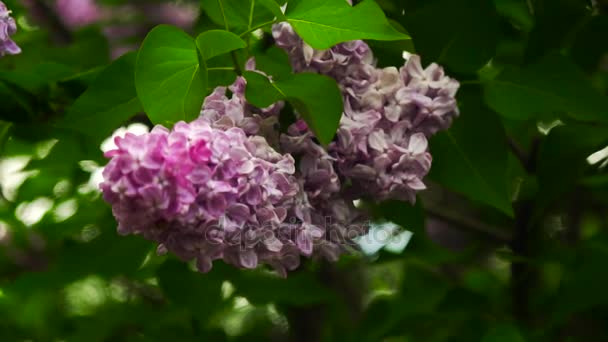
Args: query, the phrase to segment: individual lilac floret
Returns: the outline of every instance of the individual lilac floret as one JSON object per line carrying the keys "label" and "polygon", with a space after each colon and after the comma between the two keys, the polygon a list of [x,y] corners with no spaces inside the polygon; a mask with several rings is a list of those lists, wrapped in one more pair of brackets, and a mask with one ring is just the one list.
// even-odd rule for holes
{"label": "individual lilac floret", "polygon": [[0,57],[8,54],[12,55],[19,54],[21,51],[20,47],[12,40],[10,36],[16,33],[17,27],[15,20],[10,16],[11,12],[4,3],[0,1]]}
{"label": "individual lilac floret", "polygon": [[296,169],[291,155],[282,155],[273,150],[261,136],[248,137],[242,129],[234,127],[225,130],[216,128],[203,117],[190,123],[178,122],[171,131],[158,125],[149,133],[137,136],[128,133],[124,138],[116,138],[117,149],[105,153],[111,159],[104,171],[104,181],[101,186],[105,200],[110,203],[121,234],[139,234],[150,240],[159,242],[158,252],[170,251],[185,260],[196,259],[198,268],[204,272],[210,270],[213,260],[219,259],[241,268],[254,268],[261,263],[273,265],[282,275],[298,266],[300,255],[310,255],[312,239],[323,235],[323,230],[302,223],[302,219],[297,219],[299,186],[293,175]]}

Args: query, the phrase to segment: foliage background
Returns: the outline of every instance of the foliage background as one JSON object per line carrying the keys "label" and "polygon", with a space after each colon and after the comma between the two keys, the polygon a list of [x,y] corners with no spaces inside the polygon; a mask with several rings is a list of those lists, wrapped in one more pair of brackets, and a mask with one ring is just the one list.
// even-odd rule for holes
{"label": "foliage background", "polygon": [[[401,202],[366,203],[379,223],[388,221],[414,233],[405,248],[395,243],[366,249],[367,253],[342,258],[337,264],[310,262],[284,280],[265,270],[243,271],[217,263],[209,274],[200,274],[170,256],[155,256],[151,244],[137,237],[118,237],[110,210],[94,187],[103,159],[99,144],[121,125],[140,130],[153,122],[176,121],[184,117],[154,117],[161,112],[136,92],[135,53],[111,62],[110,45],[102,33],[107,21],[73,31],[62,25],[50,2],[31,1],[47,10],[36,16],[21,1],[6,1],[20,27],[15,39],[24,53],[0,59],[0,182],[3,190],[0,211],[0,341],[25,341],[287,340],[422,341],[571,341],[608,340],[608,209],[608,176],[605,167],[608,139],[608,3],[603,0],[377,0],[393,27],[410,35],[412,40],[370,41],[380,65],[403,65],[402,50],[421,54],[425,65],[435,61],[463,84],[458,95],[461,114],[450,130],[430,140],[434,161],[429,179],[430,189],[422,193],[415,207]],[[190,3],[202,10],[190,34],[192,38],[209,29],[226,29],[240,34],[272,19],[265,0],[204,0]],[[248,49],[207,61],[210,69],[243,64],[248,54],[257,56],[271,73],[282,71],[272,51],[268,25],[263,36],[244,34]],[[208,88],[233,80],[234,72],[211,74],[198,97]],[[130,19],[146,28],[129,43],[137,45],[153,24],[137,16]],[[105,6],[121,6],[124,0],[103,0]],[[377,235],[387,225],[377,225],[373,230]],[[142,114],[142,103],[151,118]],[[365,25],[360,20],[346,25]]]}

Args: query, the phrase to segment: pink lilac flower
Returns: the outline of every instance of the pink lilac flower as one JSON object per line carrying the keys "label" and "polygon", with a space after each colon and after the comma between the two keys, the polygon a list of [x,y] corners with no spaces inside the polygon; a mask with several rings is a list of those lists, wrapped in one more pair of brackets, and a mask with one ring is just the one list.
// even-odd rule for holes
{"label": "pink lilac flower", "polygon": [[101,9],[97,4],[95,0],[56,0],[56,9],[59,17],[64,23],[64,24],[73,29],[80,28],[94,23],[101,19],[102,16]]}
{"label": "pink lilac flower", "polygon": [[[341,192],[341,184],[334,167],[334,160],[321,146],[314,142],[314,138],[302,119],[290,129],[294,136],[286,135],[279,137],[276,125],[279,112],[283,105],[281,102],[264,109],[257,108],[247,103],[244,96],[246,80],[239,76],[229,88],[232,94],[230,98],[226,96],[226,87],[219,87],[206,99],[200,116],[211,122],[214,127],[225,129],[232,127],[239,127],[250,136],[263,135],[276,148],[284,152],[300,157],[299,166],[294,175],[298,181],[299,191],[289,207],[289,221],[292,225],[289,230],[296,233],[296,244],[305,256],[317,256],[336,261],[339,255],[347,251],[353,238],[366,231],[361,219],[362,215],[355,210],[351,200],[346,199]],[[246,70],[255,70],[255,62],[251,59],[246,66]],[[290,259],[292,263],[298,260],[291,254]]]}
{"label": "pink lilac flower", "polygon": [[335,159],[322,147],[317,143],[313,135],[304,121],[300,119],[290,126],[287,133],[280,136],[281,149],[299,158],[299,166],[296,174],[301,183],[303,193],[301,198],[304,203],[301,207],[305,217],[304,222],[310,223],[315,227],[322,227],[324,240],[314,240],[316,254],[333,261],[337,260],[340,254],[347,252],[352,245],[352,240],[367,231],[365,216],[354,207],[352,197],[343,191],[342,183],[335,168]]}
{"label": "pink lilac flower", "polygon": [[121,234],[138,234],[159,243],[159,252],[170,251],[185,260],[195,259],[200,270],[206,273],[211,267],[212,261],[218,259],[242,268],[253,268],[262,263],[269,264],[283,273],[298,266],[300,255],[306,255],[310,252],[306,241],[301,242],[301,231],[308,232],[299,221],[289,222],[286,218],[294,213],[294,205],[299,189],[294,177],[295,167],[293,157],[275,152],[261,136],[248,136],[238,126],[225,129],[214,128],[208,120],[200,118],[190,123],[178,122],[171,131],[158,125],[149,133],[137,136],[128,133],[124,138],[116,138],[117,149],[105,154],[110,160],[104,171],[104,182],[100,185],[105,199],[111,206],[119,225],[118,229]]}
{"label": "pink lilac flower", "polygon": [[[325,51],[314,50],[301,39],[287,22],[273,26],[273,36],[277,45],[287,51],[294,70],[320,73],[335,78],[343,94],[345,106],[335,141],[328,146],[328,155],[333,158],[338,175],[351,183],[351,191],[380,200],[394,198],[414,202],[416,192],[425,188],[423,179],[430,169],[432,159],[428,149],[427,139],[439,131],[447,129],[458,112],[455,96],[459,86],[458,82],[446,76],[442,68],[433,63],[424,70],[421,65],[419,56],[411,55],[403,67],[377,68],[371,51],[364,41],[355,41],[339,44]],[[306,132],[295,134],[295,128],[288,132],[289,138],[282,138],[292,144],[299,143],[305,146],[315,142],[308,138],[303,138],[312,133]]]}
{"label": "pink lilac flower", "polygon": [[10,16],[11,12],[4,3],[0,1],[0,56],[3,56],[7,54],[12,55],[19,54],[21,51],[20,47],[12,40],[10,36],[16,33],[17,27],[15,20]]}

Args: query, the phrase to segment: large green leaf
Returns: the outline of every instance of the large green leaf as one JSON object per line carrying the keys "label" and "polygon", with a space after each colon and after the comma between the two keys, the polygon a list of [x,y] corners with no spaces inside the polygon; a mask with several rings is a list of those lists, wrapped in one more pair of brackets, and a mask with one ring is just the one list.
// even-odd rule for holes
{"label": "large green leaf", "polygon": [[265,107],[282,99],[288,100],[308,124],[321,143],[326,144],[331,142],[337,130],[343,110],[342,96],[335,80],[323,75],[308,73],[295,74],[290,77],[272,82],[266,77],[258,73],[246,71],[245,76],[248,82],[246,90],[247,100],[258,107]]}
{"label": "large green leaf", "polygon": [[239,33],[243,32],[262,23],[268,22],[272,20],[274,15],[267,7],[258,1],[254,0],[201,0],[201,6],[212,21],[220,27],[225,28],[231,31]]}
{"label": "large green leaf", "polygon": [[233,51],[245,48],[247,44],[238,36],[228,31],[222,30],[211,30],[201,33],[196,39],[196,44],[201,57],[199,62],[202,67],[200,72],[207,73],[205,77],[208,81],[207,87],[209,91],[218,86],[223,86],[232,84],[238,75],[235,65],[239,63],[236,58],[236,55],[226,58],[223,55]]}
{"label": "large green leaf", "polygon": [[142,110],[141,105],[137,97],[134,82],[134,74],[136,57],[135,53],[129,53],[116,60],[101,73],[89,87],[75,102],[72,106],[68,108],[64,117],[57,126],[70,128],[83,133],[92,138],[95,143],[99,143],[123,123]]}
{"label": "large green leaf", "polygon": [[288,77],[293,73],[292,67],[289,60],[289,57],[284,50],[275,46],[273,46],[262,53],[255,55],[256,69],[264,72],[269,75],[272,75],[273,79],[278,79]]}
{"label": "large green leaf", "polygon": [[472,72],[478,70],[494,56],[496,47],[499,21],[493,3],[489,0],[464,0],[460,1],[446,0],[404,0],[395,10],[395,16],[399,16],[403,25],[412,37],[416,50],[423,58],[425,63],[436,62],[458,72]]}
{"label": "large green leaf", "polygon": [[459,93],[461,116],[455,119],[453,126],[447,131],[439,134],[431,139],[431,151],[434,157],[430,177],[439,183],[474,200],[494,207],[509,215],[513,214],[507,183],[507,161],[508,152],[504,130],[497,115],[492,111],[484,106],[478,86],[464,86]]}
{"label": "large green leaf", "polygon": [[327,49],[338,43],[359,39],[386,40],[399,40],[408,39],[408,36],[396,30],[387,20],[379,6],[372,0],[366,0],[352,8],[345,0],[307,0],[290,2],[286,13],[287,21],[293,26],[296,31],[308,44],[317,49]]}
{"label": "large green leaf", "polygon": [[135,74],[135,84],[138,96],[148,116],[153,123],[166,124],[171,124],[181,120],[190,121],[198,116],[205,96],[207,80],[206,70],[201,70],[204,64],[199,65],[199,59],[196,45],[193,39],[178,28],[166,25],[159,25],[148,33],[138,53]]}
{"label": "large green leaf", "polygon": [[551,114],[555,116],[566,115],[579,120],[608,122],[608,99],[598,93],[580,70],[565,57],[556,54],[547,56],[537,63],[526,68],[506,67],[499,76],[485,83],[485,95],[488,105],[503,116],[514,119],[526,120],[534,118],[542,114]]}
{"label": "large green leaf", "polygon": [[250,71],[246,71],[244,75],[247,81],[247,85],[245,94],[247,101],[256,106],[262,108],[267,107],[285,98],[284,94],[272,84],[268,77],[256,72]]}
{"label": "large green leaf", "polygon": [[240,37],[228,31],[222,30],[210,30],[200,34],[196,39],[196,44],[203,59],[207,60],[238,49],[245,48],[247,44]]}

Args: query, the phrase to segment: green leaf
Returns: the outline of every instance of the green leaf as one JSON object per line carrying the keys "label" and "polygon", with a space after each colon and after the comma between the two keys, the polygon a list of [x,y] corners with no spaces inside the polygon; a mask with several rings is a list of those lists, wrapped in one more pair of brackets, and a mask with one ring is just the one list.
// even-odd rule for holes
{"label": "green leaf", "polygon": [[524,120],[536,118],[541,114],[551,114],[558,117],[566,115],[578,120],[608,122],[608,100],[597,92],[587,79],[583,72],[565,57],[558,55],[551,55],[544,58],[536,64],[525,68],[508,67],[497,77],[484,83],[486,101],[489,106],[502,115],[509,118]]}
{"label": "green leaf", "polygon": [[292,67],[289,60],[289,57],[284,50],[276,46],[273,46],[262,53],[255,56],[256,69],[264,72],[269,75],[272,75],[273,79],[278,79],[290,77],[292,73]]}
{"label": "green leaf", "polygon": [[497,115],[483,104],[480,91],[477,87],[469,86],[464,86],[459,93],[461,116],[455,119],[452,127],[447,131],[439,134],[431,139],[431,151],[434,157],[430,175],[432,179],[452,190],[467,196],[471,199],[497,208],[509,216],[513,216],[513,211],[507,185],[507,170],[508,152],[504,130]]}
{"label": "green leaf", "polygon": [[435,62],[446,66],[451,70],[461,72],[474,72],[486,64],[495,54],[497,39],[499,32],[499,22],[494,5],[488,0],[463,0],[459,1],[447,0],[430,1],[426,0],[404,0],[396,10],[395,16],[403,18],[401,22],[413,39],[416,50],[423,58],[425,64]]}
{"label": "green leaf", "polygon": [[286,14],[287,20],[307,43],[314,48],[324,50],[342,42],[359,39],[386,40],[400,40],[409,39],[407,35],[396,30],[388,21],[379,6],[372,0],[366,0],[352,8],[345,0],[308,0],[289,3]]}
{"label": "green leaf", "polygon": [[550,51],[558,50],[565,46],[571,37],[572,33],[579,29],[586,16],[590,15],[585,1],[571,0],[534,0],[530,5],[536,19],[536,22],[527,40],[527,45],[525,53],[525,58],[527,62],[533,62],[547,54]]}
{"label": "green leaf", "polygon": [[529,32],[533,28],[534,24],[534,19],[531,14],[526,0],[493,0],[496,7],[497,13],[507,18],[511,21],[514,26],[520,29],[525,32]]}
{"label": "green leaf", "polygon": [[162,124],[171,124],[181,120],[190,121],[199,115],[206,91],[207,79],[207,73],[202,62],[199,67],[199,58],[196,45],[193,39],[180,29],[166,25],[159,25],[148,33],[138,53],[135,71],[135,84],[138,96],[148,116],[153,123]]}
{"label": "green leaf", "polygon": [[4,81],[0,80],[0,119],[12,122],[27,122],[36,116],[37,102],[33,94],[30,93],[9,81]]}
{"label": "green leaf", "polygon": [[281,100],[285,99],[285,95],[272,84],[268,77],[253,71],[247,71],[243,74],[247,81],[247,85],[245,95],[248,102],[260,108],[265,108]]}
{"label": "green leaf", "polygon": [[57,125],[79,131],[92,138],[95,144],[99,144],[102,140],[112,134],[115,129],[134,115],[142,111],[141,105],[137,97],[133,76],[135,69],[136,53],[129,53],[116,60],[104,70],[100,74],[84,93],[67,110],[65,116]]}
{"label": "green leaf", "polygon": [[228,31],[222,30],[211,30],[201,33],[196,39],[196,44],[203,59],[208,60],[214,57],[239,49],[246,47],[246,42],[244,41],[238,36]]}
{"label": "green leaf", "polygon": [[608,32],[608,14],[594,16],[589,19],[577,34],[573,41],[571,51],[572,58],[582,67],[587,71],[596,71],[600,65],[602,58],[608,51],[608,44],[597,44],[605,37],[605,33]]}
{"label": "green leaf", "polygon": [[[275,15],[269,10],[268,5],[255,0],[201,0],[201,6],[214,23],[219,26],[233,32],[241,33],[259,24],[272,21]],[[273,3],[273,0],[268,1]]]}
{"label": "green leaf", "polygon": [[207,319],[215,310],[219,308],[222,302],[221,286],[224,279],[217,276],[217,273],[212,272],[207,274],[203,274],[193,271],[188,268],[188,264],[180,261],[169,259],[158,269],[158,274],[159,284],[163,291],[170,301],[179,306],[187,308],[200,319]]}
{"label": "green leaf", "polygon": [[261,5],[265,7],[271,12],[278,18],[284,18],[284,15],[279,4],[274,0],[258,0],[258,1]]}
{"label": "green leaf", "polygon": [[6,144],[6,143],[10,137],[11,130],[12,126],[12,123],[8,122],[0,121],[0,156],[3,156],[4,148]]}
{"label": "green leaf", "polygon": [[540,190],[538,195],[539,207],[543,207],[549,204],[554,199],[560,199],[561,195],[574,187],[588,165],[586,159],[590,154],[605,146],[608,141],[608,129],[602,126],[567,125],[553,128],[541,146],[537,163],[537,171]]}
{"label": "green leaf", "polygon": [[204,77],[208,80],[207,87],[211,90],[217,86],[226,86],[232,84],[238,75],[235,71],[232,58],[225,58],[223,55],[246,47],[246,43],[236,35],[228,31],[222,30],[211,30],[202,33],[196,38],[196,43],[200,56],[199,63],[202,67],[201,72],[206,74]]}
{"label": "green leaf", "polygon": [[272,82],[258,73],[246,72],[245,76],[248,82],[246,90],[246,99],[258,107],[265,107],[282,99],[288,100],[307,123],[322,144],[327,144],[331,142],[337,130],[343,110],[342,96],[335,80],[323,75],[308,73],[295,74],[288,78]]}
{"label": "green leaf", "polygon": [[304,119],[322,144],[329,144],[333,139],[339,125],[343,110],[343,103],[340,91],[335,81],[331,78],[322,75],[305,73],[301,73],[284,80],[277,80],[275,84]]}
{"label": "green leaf", "polygon": [[[604,232],[588,240],[581,242],[576,249],[576,253],[570,262],[566,262],[562,269],[562,278],[560,282],[554,309],[552,311],[553,320],[562,321],[570,320],[573,315],[595,308],[597,309],[604,308],[608,302],[608,294],[605,290],[608,285],[608,275],[604,272],[597,272],[603,267],[608,259],[608,241]],[[567,252],[562,249],[562,253]]]}
{"label": "green leaf", "polygon": [[[331,300],[335,293],[318,280],[313,272],[301,272],[297,274],[290,274],[286,279],[280,278],[274,274],[270,274],[258,271],[240,271],[236,272],[229,272],[233,275],[228,278],[230,282],[234,284],[237,293],[245,297],[254,304],[280,303],[289,304],[295,306],[308,306],[326,302]],[[294,293],[299,294],[294,297]]]}

